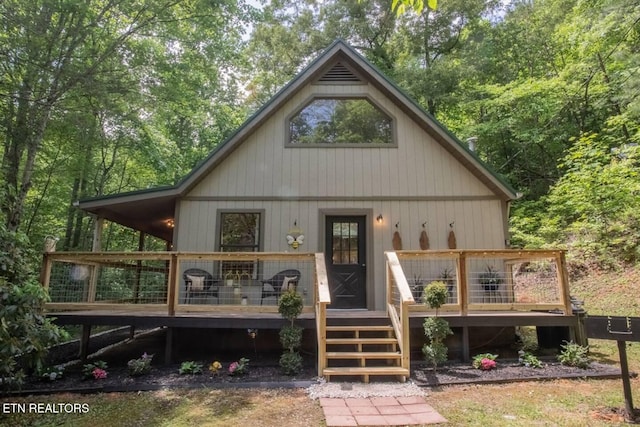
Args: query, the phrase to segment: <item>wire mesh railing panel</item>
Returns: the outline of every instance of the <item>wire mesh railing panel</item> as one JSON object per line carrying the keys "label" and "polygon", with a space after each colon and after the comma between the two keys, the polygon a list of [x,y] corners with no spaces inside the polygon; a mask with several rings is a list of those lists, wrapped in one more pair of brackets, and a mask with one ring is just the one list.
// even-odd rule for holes
{"label": "wire mesh railing panel", "polygon": [[467,262],[469,303],[474,304],[557,304],[561,303],[560,286],[558,279],[557,265],[555,259],[519,259],[515,261],[504,258],[469,258]]}
{"label": "wire mesh railing panel", "polygon": [[165,304],[167,300],[168,278],[168,262],[155,260],[133,260],[129,258],[121,260],[112,260],[102,263],[89,263],[62,261],[54,260],[52,264],[48,290],[52,303],[85,303],[89,302],[127,304]]}
{"label": "wire mesh railing panel", "polygon": [[277,306],[281,295],[287,290],[292,289],[302,296],[305,306],[313,306],[315,283],[315,259],[311,257],[305,258],[295,257],[287,258],[284,254],[281,260],[270,257],[262,259],[258,256],[253,260],[227,258],[223,261],[216,259],[191,259],[181,256],[178,274],[178,304],[190,305]]}
{"label": "wire mesh railing panel", "polygon": [[61,262],[52,262],[48,291],[52,303],[80,303],[88,301],[88,295],[93,266],[79,263]]}
{"label": "wire mesh railing panel", "polygon": [[407,258],[401,257],[400,261],[413,295],[415,302],[419,304],[423,303],[423,296],[424,288],[431,283],[437,281],[443,282],[447,288],[448,294],[446,304],[458,304],[458,293],[457,278],[456,259],[452,258],[437,258],[415,257]]}

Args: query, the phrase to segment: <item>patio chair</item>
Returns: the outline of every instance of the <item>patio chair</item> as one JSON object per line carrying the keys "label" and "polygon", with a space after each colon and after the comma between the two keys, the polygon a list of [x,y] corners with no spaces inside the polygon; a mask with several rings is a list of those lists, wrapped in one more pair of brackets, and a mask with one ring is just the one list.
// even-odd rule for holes
{"label": "patio chair", "polygon": [[186,289],[186,294],[185,303],[188,305],[193,297],[206,302],[206,298],[218,298],[218,286],[216,286],[216,282],[211,274],[204,270],[196,268],[191,268],[184,271],[183,276]]}
{"label": "patio chair", "polygon": [[262,284],[261,306],[265,298],[270,297],[276,297],[276,303],[278,302],[280,297],[283,292],[289,289],[293,289],[296,290],[301,276],[300,270],[288,269],[279,272],[269,279],[261,280]]}

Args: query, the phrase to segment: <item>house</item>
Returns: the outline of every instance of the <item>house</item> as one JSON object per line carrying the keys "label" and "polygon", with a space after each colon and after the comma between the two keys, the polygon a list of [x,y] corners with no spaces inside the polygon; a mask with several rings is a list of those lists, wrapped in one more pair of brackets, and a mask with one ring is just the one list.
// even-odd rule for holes
{"label": "house", "polygon": [[[325,252],[336,308],[385,309],[384,275],[384,251],[393,249],[393,236],[396,231],[402,240],[402,249],[420,250],[420,234],[425,231],[432,249],[447,249],[449,231],[454,230],[459,249],[504,249],[508,242],[509,202],[517,197],[514,190],[480,161],[476,155],[387,79],[365,59],[342,41],[337,41],[284,88],[176,186],[82,201],[77,205],[81,209],[162,238],[172,243],[173,250],[207,252],[228,250],[227,245],[242,246],[242,250],[265,252]],[[303,242],[296,250],[288,244],[287,236],[292,229],[303,233]],[[244,234],[243,240],[227,241],[228,233]],[[238,218],[244,218],[246,230],[227,229],[238,226]],[[333,245],[338,238],[350,248]]]}
{"label": "house", "polygon": [[[167,241],[173,254],[148,254],[133,263],[135,291],[127,296],[138,304],[146,298],[148,308],[169,307],[170,317],[181,311],[220,312],[220,307],[246,306],[239,313],[273,312],[282,288],[292,286],[305,297],[305,305],[319,318],[318,301],[326,301],[328,309],[341,309],[335,317],[348,317],[350,312],[384,312],[397,305],[399,314],[394,324],[397,336],[403,325],[408,338],[407,308],[429,280],[444,280],[451,288],[450,306],[466,316],[470,310],[563,309],[569,307],[559,251],[526,255],[555,262],[550,299],[519,295],[521,288],[513,280],[526,266],[522,251],[513,255],[508,249],[508,222],[510,202],[518,197],[514,189],[482,162],[477,155],[400,90],[344,41],[336,41],[175,186],[133,192],[79,201],[76,206],[103,219],[113,221]],[[122,302],[107,280],[101,289],[96,273],[86,270],[100,261],[103,269],[121,267],[128,254],[77,255],[49,254],[47,282],[55,309],[72,309],[73,304],[83,303],[82,308],[115,308]],[[140,282],[145,272],[166,275],[141,292]],[[87,282],[77,296],[71,297],[68,288],[81,279]],[[51,272],[51,264],[57,261],[76,264]],[[546,320],[536,324],[574,324],[574,320]],[[177,320],[158,317],[158,324],[176,325]],[[101,319],[87,315],[81,321],[94,324]],[[493,324],[484,317],[479,322],[500,326],[505,318]],[[250,325],[236,318],[234,327]],[[157,262],[144,271],[143,262]],[[539,322],[532,317],[518,324]],[[463,330],[471,323],[459,322]],[[327,339],[319,333],[319,342]]]}

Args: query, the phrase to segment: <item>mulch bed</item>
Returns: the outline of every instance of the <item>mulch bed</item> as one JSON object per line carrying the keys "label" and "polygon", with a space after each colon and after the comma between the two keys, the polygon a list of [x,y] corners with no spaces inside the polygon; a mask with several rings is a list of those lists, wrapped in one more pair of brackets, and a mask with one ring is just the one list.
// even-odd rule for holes
{"label": "mulch bed", "polygon": [[[59,392],[99,392],[153,390],[168,388],[214,388],[237,387],[279,387],[283,388],[306,387],[318,381],[314,355],[303,355],[307,363],[299,375],[292,377],[283,374],[278,364],[278,356],[258,353],[244,356],[249,357],[249,372],[245,375],[229,375],[227,370],[230,363],[237,359],[238,355],[217,355],[216,359],[223,363],[223,369],[217,374],[211,373],[208,369],[213,360],[191,359],[203,364],[203,373],[199,375],[179,375],[180,363],[165,365],[161,358],[163,342],[160,335],[152,332],[112,347],[93,357],[93,360],[105,360],[109,365],[107,378],[98,380],[82,380],[82,364],[77,362],[66,367],[63,378],[55,381],[42,381],[32,377],[24,384],[19,394],[47,394]],[[412,379],[418,386],[427,387],[474,383],[499,383],[519,381],[546,380],[561,378],[620,378],[620,369],[614,366],[592,363],[588,369],[582,369],[564,366],[552,360],[545,361],[543,368],[538,369],[519,366],[516,361],[498,360],[498,367],[490,371],[483,371],[473,368],[468,364],[447,364],[434,371],[424,363],[415,360],[412,369]],[[129,359],[141,357],[142,352],[155,349],[159,353],[153,360],[151,373],[134,378],[128,375],[126,364]]]}

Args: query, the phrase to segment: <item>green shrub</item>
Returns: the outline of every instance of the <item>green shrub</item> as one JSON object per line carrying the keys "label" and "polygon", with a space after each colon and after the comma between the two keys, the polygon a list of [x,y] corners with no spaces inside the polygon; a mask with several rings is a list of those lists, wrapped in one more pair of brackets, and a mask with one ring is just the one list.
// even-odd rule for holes
{"label": "green shrub", "polygon": [[147,374],[151,371],[151,363],[154,355],[149,355],[145,352],[140,358],[134,359],[129,360],[127,364],[128,372],[129,376],[141,376]]}
{"label": "green shrub", "polygon": [[299,347],[302,339],[303,328],[295,325],[286,325],[279,331],[280,341],[284,348],[293,351],[295,348]]}
{"label": "green shrub", "polygon": [[590,365],[590,360],[588,357],[588,347],[579,345],[579,344],[572,342],[565,342],[565,344],[561,345],[561,351],[557,358],[560,363],[567,366],[571,366],[585,369]]}
{"label": "green shrub", "polygon": [[303,305],[303,300],[302,296],[292,289],[290,289],[283,293],[280,298],[278,306],[278,311],[282,317],[288,320],[293,324],[293,321],[302,313]]}
{"label": "green shrub", "polygon": [[443,344],[447,336],[453,334],[447,321],[441,318],[437,317],[437,309],[445,303],[448,296],[447,285],[441,281],[435,281],[424,287],[423,301],[431,307],[436,309],[436,316],[424,318],[423,326],[425,335],[429,341],[423,346],[422,351],[426,361],[432,365],[434,370],[437,369],[438,364],[445,362],[448,357],[448,348]]}
{"label": "green shrub", "polygon": [[542,368],[543,366],[541,361],[534,355],[530,353],[524,351],[520,351],[519,354],[519,363],[524,366],[527,367],[538,368]]}
{"label": "green shrub", "polygon": [[280,359],[280,365],[283,371],[287,375],[296,375],[302,368],[302,357],[295,351],[301,345],[303,329],[293,324],[295,320],[301,313],[303,308],[303,298],[296,291],[291,289],[283,293],[280,299],[278,307],[278,311],[285,319],[289,320],[290,324],[283,326],[279,334],[281,343],[287,351],[283,353]]}
{"label": "green shrub", "polygon": [[203,364],[193,361],[186,361],[181,363],[179,370],[179,375],[192,375],[201,374],[203,371]]}
{"label": "green shrub", "polygon": [[44,315],[44,305],[48,300],[48,294],[33,276],[34,253],[29,248],[29,242],[26,236],[21,233],[7,231],[4,224],[0,224],[0,369],[0,384],[3,389],[22,385],[28,371],[42,369],[48,347],[64,339],[68,336],[64,330],[54,325],[51,320]]}
{"label": "green shrub", "polygon": [[48,367],[45,367],[38,370],[37,376],[43,381],[53,381],[62,380],[64,373],[64,367],[60,366],[52,366]]}
{"label": "green shrub", "polygon": [[424,288],[423,298],[423,302],[432,308],[436,309],[436,310],[446,303],[448,295],[447,285],[441,281],[432,282]]}
{"label": "green shrub", "polygon": [[281,355],[279,362],[280,365],[284,374],[289,375],[295,375],[301,371],[303,366],[303,359],[301,355],[297,352],[293,351],[294,352],[286,352]]}

